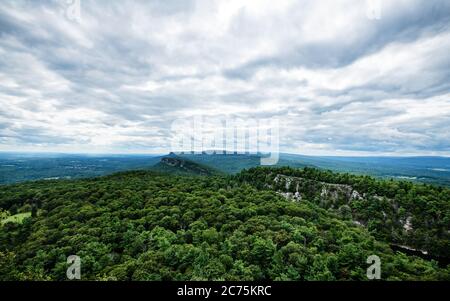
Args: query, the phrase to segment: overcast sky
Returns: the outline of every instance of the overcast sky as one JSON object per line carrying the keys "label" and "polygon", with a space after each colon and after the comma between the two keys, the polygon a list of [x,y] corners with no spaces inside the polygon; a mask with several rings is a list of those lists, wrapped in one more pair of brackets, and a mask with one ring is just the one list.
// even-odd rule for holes
{"label": "overcast sky", "polygon": [[17,1],[1,0],[0,5],[0,151],[119,152],[159,153],[168,151],[172,134],[170,128],[174,120],[195,115],[249,118],[280,118],[280,151],[305,154],[334,155],[450,155],[450,1],[381,1],[378,11],[377,1],[263,1],[186,1],[96,1],[80,0],[80,15],[64,1]]}

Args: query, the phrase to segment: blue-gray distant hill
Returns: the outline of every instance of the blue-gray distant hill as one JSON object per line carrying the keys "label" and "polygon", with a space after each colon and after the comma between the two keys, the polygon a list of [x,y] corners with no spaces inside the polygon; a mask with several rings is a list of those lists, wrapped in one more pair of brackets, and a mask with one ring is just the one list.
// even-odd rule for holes
{"label": "blue-gray distant hill", "polygon": [[168,173],[178,175],[193,175],[204,176],[223,175],[223,172],[206,165],[196,162],[190,160],[185,158],[170,154],[169,156],[165,156],[161,158],[160,162],[155,165],[150,169],[164,173]]}
{"label": "blue-gray distant hill", "polygon": [[[208,175],[217,173],[234,174],[240,171],[261,165],[261,156],[256,154],[183,154],[177,156],[189,162],[196,162],[197,166],[191,165],[188,170],[160,163],[164,157],[176,156],[173,154],[165,155],[86,155],[12,153],[0,153],[0,184],[14,183],[32,180],[72,179],[93,177],[110,174],[120,171],[151,169],[171,173]],[[306,166],[332,170],[333,171],[375,176],[382,178],[389,178],[450,186],[450,158],[446,157],[331,157],[307,156],[281,153],[277,166],[286,166],[302,168]],[[208,171],[202,173],[202,169]]]}
{"label": "blue-gray distant hill", "polygon": [[[304,167],[306,166],[327,169],[337,172],[345,172],[364,175],[364,174],[383,178],[389,178],[444,185],[450,185],[450,157],[357,157],[309,156],[281,153],[278,160],[277,166]],[[237,173],[243,169],[260,166],[261,155],[223,154],[182,154],[181,157],[210,166],[221,171],[232,174]]]}
{"label": "blue-gray distant hill", "polygon": [[73,179],[95,177],[122,171],[151,168],[160,161],[160,156],[142,155],[96,155],[74,154],[31,153],[0,153],[0,184],[4,184],[22,182],[32,180]]}

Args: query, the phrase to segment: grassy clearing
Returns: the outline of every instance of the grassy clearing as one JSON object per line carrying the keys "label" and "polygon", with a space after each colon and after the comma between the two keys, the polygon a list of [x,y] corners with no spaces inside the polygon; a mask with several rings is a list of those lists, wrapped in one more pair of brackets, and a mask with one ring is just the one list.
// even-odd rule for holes
{"label": "grassy clearing", "polygon": [[15,223],[22,223],[24,219],[31,216],[31,212],[27,212],[25,213],[21,213],[11,216],[1,221],[1,225],[3,225],[10,222]]}

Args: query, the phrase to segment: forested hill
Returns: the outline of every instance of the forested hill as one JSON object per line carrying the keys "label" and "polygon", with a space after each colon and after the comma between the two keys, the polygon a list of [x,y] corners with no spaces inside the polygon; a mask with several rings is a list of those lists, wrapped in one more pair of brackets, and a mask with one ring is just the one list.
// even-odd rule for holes
{"label": "forested hill", "polygon": [[244,171],[236,176],[240,181],[261,189],[269,189],[282,194],[288,199],[298,202],[308,200],[329,211],[336,212],[343,220],[349,220],[368,229],[378,239],[420,250],[442,257],[450,257],[450,189],[423,184],[416,184],[406,181],[380,180],[370,177],[335,173],[311,168],[297,169],[283,167],[281,168],[256,168]]}
{"label": "forested hill", "polygon": [[[233,176],[183,176],[146,171],[127,172],[91,179],[30,182],[0,187],[0,280],[66,280],[67,255],[79,255],[82,261],[82,280],[353,280],[366,280],[367,258],[371,255],[380,256],[382,265],[382,280],[450,280],[450,266],[444,267],[435,262],[393,251],[389,246],[399,229],[382,214],[384,207],[389,217],[391,203],[369,199],[349,202],[328,192],[317,198],[317,188],[327,183],[350,185],[364,197],[364,193],[383,196],[398,201],[398,210],[393,211],[401,218],[411,215],[411,223],[419,244],[433,251],[444,253],[448,250],[449,194],[446,189],[408,183],[378,181],[371,178],[335,174],[308,169],[304,170],[256,168]],[[287,197],[281,186],[289,190],[291,186],[281,181],[273,182],[275,174],[309,179],[299,201]],[[395,232],[383,232],[383,226]],[[355,224],[355,220],[361,221],[362,225]],[[426,236],[429,240],[423,245]]]}

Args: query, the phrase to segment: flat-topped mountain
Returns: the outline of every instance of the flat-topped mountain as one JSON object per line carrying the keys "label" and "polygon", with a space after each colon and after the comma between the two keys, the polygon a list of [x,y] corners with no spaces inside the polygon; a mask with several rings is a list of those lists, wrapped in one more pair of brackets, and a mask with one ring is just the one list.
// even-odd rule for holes
{"label": "flat-topped mountain", "polygon": [[171,154],[168,156],[162,157],[159,163],[158,163],[151,169],[163,172],[176,174],[183,175],[200,175],[204,176],[217,175],[222,173],[215,169],[187,159]]}

